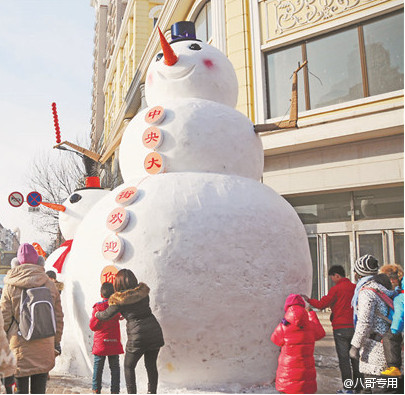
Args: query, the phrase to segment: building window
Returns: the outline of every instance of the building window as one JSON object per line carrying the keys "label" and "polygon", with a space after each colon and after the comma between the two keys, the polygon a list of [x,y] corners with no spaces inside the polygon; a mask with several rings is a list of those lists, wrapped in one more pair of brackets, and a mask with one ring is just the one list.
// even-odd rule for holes
{"label": "building window", "polygon": [[304,68],[303,78],[299,84],[299,111],[309,110],[370,96],[402,89],[404,84],[404,67],[403,11],[401,11],[320,37],[304,41],[292,46],[266,54],[268,118],[282,117],[288,112],[291,87],[291,82],[290,78],[299,63],[308,60],[308,67]]}
{"label": "building window", "polygon": [[196,37],[204,42],[208,42],[212,37],[212,30],[211,7],[211,1],[207,1],[201,9],[197,16],[195,20]]}
{"label": "building window", "polygon": [[293,206],[301,220],[305,224],[340,222],[352,221],[352,206],[354,210],[353,220],[361,220],[391,218],[402,218],[404,215],[404,187],[394,187],[389,188],[374,189],[337,193],[330,193],[315,195],[291,197],[286,197],[286,200]]}
{"label": "building window", "polygon": [[403,197],[404,190],[400,187],[394,187],[392,188],[376,189],[364,191],[354,191],[354,200],[355,220],[370,219],[393,218],[404,217],[404,195]]}

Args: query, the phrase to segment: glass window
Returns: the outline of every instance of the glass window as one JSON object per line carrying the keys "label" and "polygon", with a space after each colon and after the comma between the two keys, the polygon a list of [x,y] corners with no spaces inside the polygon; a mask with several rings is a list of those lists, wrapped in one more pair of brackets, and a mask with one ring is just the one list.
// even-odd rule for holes
{"label": "glass window", "polygon": [[311,108],[317,108],[344,102],[360,98],[363,96],[363,87],[362,83],[360,53],[357,29],[352,29],[315,40],[307,43],[307,52],[309,75],[309,84]]}
{"label": "glass window", "polygon": [[[298,62],[308,61],[308,67],[304,68],[299,77],[299,111],[327,106],[362,98],[366,95],[374,95],[403,89],[404,81],[404,66],[403,11],[393,13],[385,17],[372,20],[361,25],[325,35],[299,43],[294,46],[280,49],[266,55],[268,118],[282,117],[288,113],[291,90],[291,74],[297,67]],[[309,81],[304,88],[303,81]],[[367,74],[368,85],[365,84]]]}
{"label": "glass window", "polygon": [[364,255],[369,254],[373,255],[378,261],[381,267],[384,263],[383,249],[382,238],[382,233],[377,233],[373,234],[359,234],[358,237],[359,251],[358,258]]}
{"label": "glass window", "polygon": [[354,198],[355,218],[356,220],[367,219],[390,218],[399,217],[404,217],[404,191],[403,187],[377,189],[362,191],[354,191]]}
{"label": "glass window", "polygon": [[[328,261],[327,265],[329,270],[332,266],[339,265],[343,267],[345,271],[346,276],[350,277],[351,266],[350,255],[350,239],[348,235],[341,235],[337,236],[327,236],[327,253]],[[334,284],[328,275],[328,289],[330,289]]]}
{"label": "glass window", "polygon": [[294,208],[304,224],[334,222],[347,221],[351,221],[350,198],[350,193],[333,193],[329,194],[287,198],[286,199]]}
{"label": "glass window", "polygon": [[[299,62],[302,63],[301,46],[296,46],[288,49],[273,53],[267,56],[267,76],[268,96],[267,98],[269,117],[273,118],[283,116],[289,113],[292,85],[292,81],[291,77]],[[298,101],[301,111],[305,110],[304,103],[304,93],[303,84],[298,83]]]}
{"label": "glass window", "polygon": [[207,42],[211,39],[212,35],[212,31],[211,10],[211,3],[209,0],[202,8],[197,16],[195,20],[196,34],[197,39]]}
{"label": "glass window", "polygon": [[403,51],[404,45],[404,38],[403,33],[404,29],[403,16],[403,12],[389,17],[365,24],[363,28],[366,54],[366,58],[369,88],[369,94],[372,95],[403,89],[404,85],[404,55]]}
{"label": "glass window", "polygon": [[394,232],[394,246],[395,262],[403,267],[404,267],[404,233],[398,232]]}

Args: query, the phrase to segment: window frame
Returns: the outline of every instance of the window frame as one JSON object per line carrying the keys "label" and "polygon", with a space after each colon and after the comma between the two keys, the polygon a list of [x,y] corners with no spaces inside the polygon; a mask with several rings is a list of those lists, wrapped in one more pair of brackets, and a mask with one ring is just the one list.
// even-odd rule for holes
{"label": "window frame", "polygon": [[[363,97],[342,103],[336,103],[331,106],[341,105],[347,107],[346,103],[358,100],[363,100],[372,96],[385,95],[395,91],[386,92],[370,96],[366,57],[366,51],[363,27],[364,25],[391,17],[400,14],[404,15],[404,9],[402,8],[377,16],[373,15],[368,18],[353,24],[315,35],[299,40],[268,50],[262,52],[265,78],[264,101],[265,104],[264,109],[264,119],[273,119],[284,118],[283,114],[272,116],[270,111],[269,78],[269,71],[267,65],[267,56],[282,51],[298,46],[301,50],[302,64],[307,60],[307,43],[317,40],[332,36],[344,31],[357,29],[357,35],[359,43],[359,52],[363,91]],[[326,106],[311,108],[311,101],[309,83],[309,74],[308,65],[302,68],[302,82],[304,86],[304,110],[298,111],[301,113],[305,111],[310,111],[321,112]],[[404,89],[400,88],[397,91]]]}

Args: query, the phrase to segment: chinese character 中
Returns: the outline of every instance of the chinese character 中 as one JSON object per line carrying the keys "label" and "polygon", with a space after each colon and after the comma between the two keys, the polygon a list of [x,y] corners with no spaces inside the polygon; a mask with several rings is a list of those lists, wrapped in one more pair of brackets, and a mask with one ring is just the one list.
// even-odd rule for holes
{"label": "chinese character \u4e2d", "polygon": [[161,112],[160,110],[156,110],[156,109],[152,112],[151,110],[148,114],[148,117],[153,119],[154,118],[157,116],[159,116]]}

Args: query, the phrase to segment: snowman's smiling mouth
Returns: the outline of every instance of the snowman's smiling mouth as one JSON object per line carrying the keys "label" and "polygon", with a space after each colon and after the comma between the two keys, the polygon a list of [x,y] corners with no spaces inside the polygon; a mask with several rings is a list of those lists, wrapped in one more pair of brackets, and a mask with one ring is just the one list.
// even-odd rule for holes
{"label": "snowman's smiling mouth", "polygon": [[162,71],[157,71],[158,74],[161,78],[166,80],[171,79],[180,79],[188,76],[192,74],[195,68],[195,65],[189,66],[191,67],[180,69],[171,68],[165,70],[165,73],[160,72]]}

